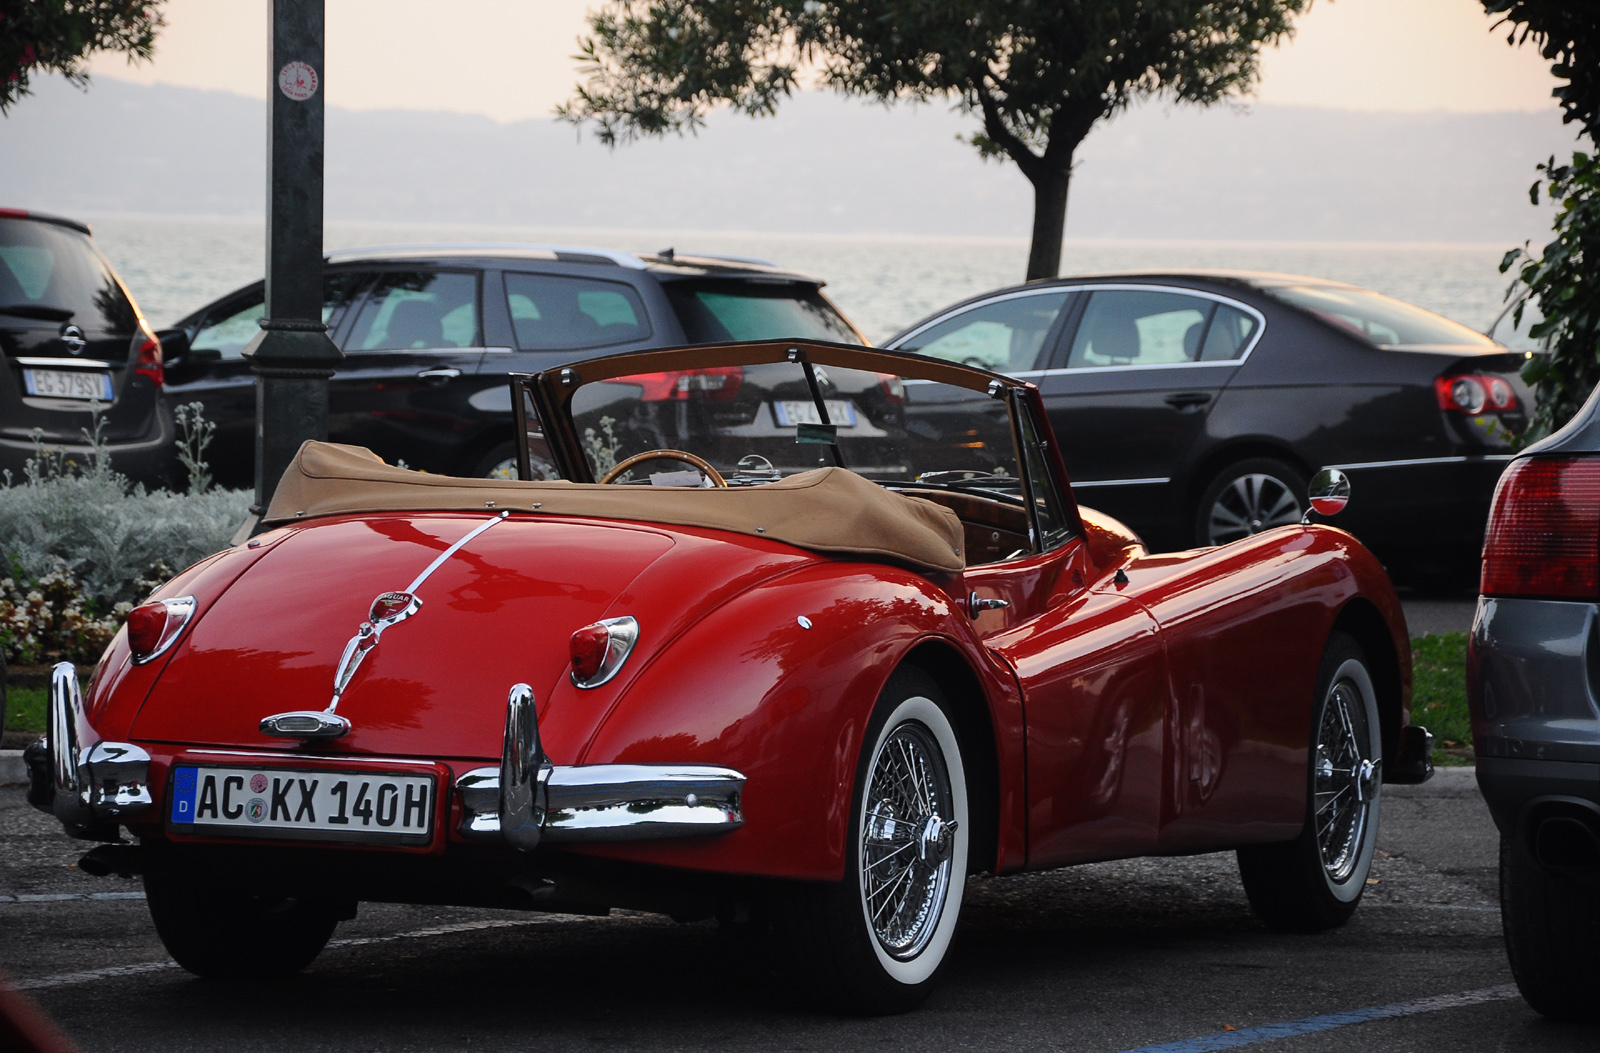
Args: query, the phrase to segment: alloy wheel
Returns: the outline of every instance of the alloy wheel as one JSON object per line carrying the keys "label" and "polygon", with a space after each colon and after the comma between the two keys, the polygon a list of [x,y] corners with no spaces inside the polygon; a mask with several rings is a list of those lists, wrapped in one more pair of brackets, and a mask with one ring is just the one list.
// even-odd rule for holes
{"label": "alloy wheel", "polygon": [[1208,532],[1210,545],[1225,544],[1272,528],[1299,523],[1304,513],[1300,500],[1285,481],[1269,474],[1253,473],[1239,476],[1224,487],[1214,500],[1208,516]]}

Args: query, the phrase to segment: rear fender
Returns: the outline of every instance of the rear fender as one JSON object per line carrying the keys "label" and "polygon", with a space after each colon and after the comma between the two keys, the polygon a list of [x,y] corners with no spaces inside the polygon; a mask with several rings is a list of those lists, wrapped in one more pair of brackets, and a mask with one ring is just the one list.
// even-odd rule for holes
{"label": "rear fender", "polygon": [[[986,698],[979,700],[992,719],[1001,786],[1021,786],[1021,701],[1006,669],[978,645],[965,615],[942,591],[910,572],[869,564],[830,562],[810,566],[760,585],[703,618],[650,660],[604,719],[578,761],[585,764],[687,762],[726,765],[746,774],[742,829],[702,840],[641,842],[585,846],[582,851],[633,861],[749,875],[835,881],[843,876],[848,816],[863,735],[879,694],[890,675],[914,648],[934,642],[960,654]],[[1002,855],[1021,835],[1019,822],[1002,824]],[[1020,859],[1026,847],[1016,843],[1008,851]]]}
{"label": "rear fender", "polygon": [[[163,670],[180,648],[173,645],[159,659],[140,666],[132,663],[125,625],[117,632],[98,663],[85,694],[86,713],[99,735],[110,740],[129,739],[134,719]],[[198,606],[182,634],[187,635],[205,616],[212,604],[250,567],[295,530],[281,527],[254,538],[249,546],[240,545],[215,553],[185,570],[152,593],[149,600],[193,595]]]}

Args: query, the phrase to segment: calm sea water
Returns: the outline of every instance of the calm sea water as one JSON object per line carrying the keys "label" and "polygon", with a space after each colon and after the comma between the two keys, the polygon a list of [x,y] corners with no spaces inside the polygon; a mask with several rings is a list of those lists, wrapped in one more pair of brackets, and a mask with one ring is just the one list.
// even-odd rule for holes
{"label": "calm sea water", "polygon": [[[760,256],[825,279],[831,296],[871,339],[880,340],[943,305],[1023,279],[1028,247],[1024,238],[937,238],[538,228],[428,224],[329,223],[325,238],[327,248],[446,242],[563,244],[652,251],[671,246],[682,252],[716,252]],[[1482,331],[1500,311],[1507,282],[1496,267],[1508,245],[1305,244],[1277,242],[1116,241],[1068,241],[1062,271],[1069,275],[1134,269],[1207,267],[1279,271],[1343,280],[1421,305]],[[90,216],[96,237],[153,324],[165,326],[219,295],[262,276],[265,236],[260,221],[154,216]]]}

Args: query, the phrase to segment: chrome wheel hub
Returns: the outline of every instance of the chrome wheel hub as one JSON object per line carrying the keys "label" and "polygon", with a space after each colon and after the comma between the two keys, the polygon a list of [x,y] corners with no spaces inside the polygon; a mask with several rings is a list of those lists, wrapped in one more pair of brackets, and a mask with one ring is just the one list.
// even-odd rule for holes
{"label": "chrome wheel hub", "polygon": [[1355,683],[1347,679],[1336,682],[1331,689],[1322,713],[1313,765],[1314,819],[1321,861],[1329,878],[1337,884],[1348,879],[1358,864],[1381,783],[1381,763],[1371,755],[1371,731],[1362,693]]}
{"label": "chrome wheel hub", "polygon": [[860,833],[860,878],[869,925],[883,950],[896,959],[909,960],[921,952],[937,929],[948,893],[954,837],[960,824],[943,818],[953,811],[952,791],[945,761],[932,734],[920,724],[906,723],[889,734],[875,757],[867,779],[866,808]]}
{"label": "chrome wheel hub", "polygon": [[1211,544],[1223,544],[1273,528],[1299,522],[1303,514],[1300,500],[1284,481],[1268,474],[1248,474],[1232,481],[1215,498],[1208,516],[1208,535]]}

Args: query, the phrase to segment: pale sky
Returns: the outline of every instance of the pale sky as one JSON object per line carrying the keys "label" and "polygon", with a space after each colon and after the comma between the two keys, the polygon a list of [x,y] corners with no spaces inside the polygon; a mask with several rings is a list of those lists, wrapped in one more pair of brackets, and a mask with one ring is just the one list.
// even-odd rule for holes
{"label": "pale sky", "polygon": [[[327,0],[326,98],[329,105],[358,110],[392,109],[449,111],[482,115],[501,121],[548,117],[554,105],[567,98],[578,76],[572,56],[591,0],[334,0]],[[1548,65],[1530,45],[1512,49],[1476,0],[1316,0],[1293,41],[1265,56],[1257,102],[1360,110],[1481,112],[1554,108]],[[131,67],[119,56],[99,56],[89,64],[94,75],[266,96],[266,0],[167,0],[161,5],[168,22],[151,63]]]}

